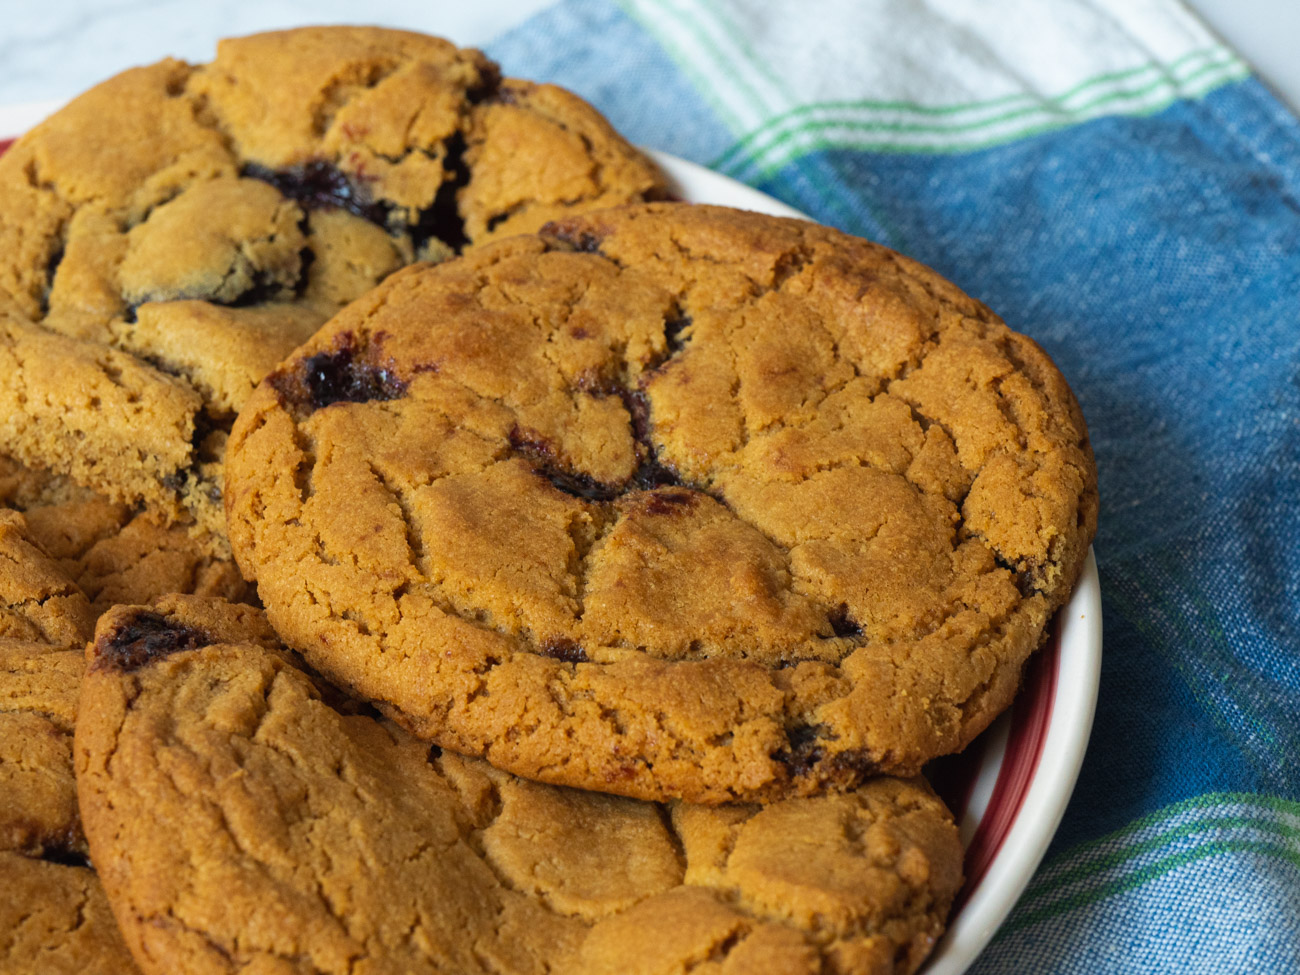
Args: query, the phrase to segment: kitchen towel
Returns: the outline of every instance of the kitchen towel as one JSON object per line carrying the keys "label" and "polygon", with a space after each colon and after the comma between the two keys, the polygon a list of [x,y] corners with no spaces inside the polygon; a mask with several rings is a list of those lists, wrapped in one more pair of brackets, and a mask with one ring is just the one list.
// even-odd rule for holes
{"label": "kitchen towel", "polygon": [[1085,765],[1060,830],[1038,873],[972,972],[1300,972],[1300,125],[1230,51],[1174,0],[565,0],[488,45],[508,73],[564,83],[594,102],[634,142],[681,155],[751,184],[824,222],[887,244],[934,267],[1046,347],[1071,382],[1087,418],[1099,468],[1102,508],[1096,544],[1104,603],[1104,663],[1096,722]]}

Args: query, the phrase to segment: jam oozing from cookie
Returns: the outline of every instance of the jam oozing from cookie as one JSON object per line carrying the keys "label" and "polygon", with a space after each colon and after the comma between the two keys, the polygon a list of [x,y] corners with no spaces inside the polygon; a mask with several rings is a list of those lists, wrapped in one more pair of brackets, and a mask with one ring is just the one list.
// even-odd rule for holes
{"label": "jam oozing from cookie", "polygon": [[834,636],[842,638],[848,638],[860,636],[862,632],[861,626],[849,616],[847,604],[841,603],[828,617]]}
{"label": "jam oozing from cookie", "polygon": [[358,360],[353,349],[346,347],[330,352],[320,353],[305,359],[303,380],[308,392],[309,402],[315,410],[340,402],[356,403],[397,399],[404,392],[406,384],[388,369]]}
{"label": "jam oozing from cookie", "polygon": [[387,365],[376,362],[377,350],[374,346],[359,348],[352,333],[345,333],[336,340],[334,349],[309,356],[287,371],[279,371],[270,375],[267,380],[286,404],[308,413],[342,402],[357,403],[394,400],[404,395],[408,384]]}
{"label": "jam oozing from cookie", "polygon": [[49,299],[57,272],[65,253],[65,246],[61,242],[51,254],[46,267],[46,285],[42,296],[41,311],[42,315],[48,314],[49,308]]}
{"label": "jam oozing from cookie", "polygon": [[577,231],[570,228],[561,222],[553,222],[547,224],[541,229],[541,233],[546,234],[569,245],[576,252],[600,254],[601,237],[587,230]]}
{"label": "jam oozing from cookie", "polygon": [[588,662],[588,658],[584,648],[573,640],[566,638],[552,638],[544,641],[539,645],[539,650],[544,655],[568,663]]}
{"label": "jam oozing from cookie", "polygon": [[69,849],[57,848],[44,848],[39,858],[44,861],[64,866],[88,868],[92,866],[88,856],[84,853]]}
{"label": "jam oozing from cookie", "polygon": [[564,469],[559,464],[552,444],[544,438],[516,426],[510,431],[508,439],[511,447],[530,461],[538,474],[545,477],[556,488],[569,495],[593,502],[611,501],[622,492],[621,487],[603,484],[585,474]]}
{"label": "jam oozing from cookie", "polygon": [[197,649],[209,645],[211,641],[207,634],[194,628],[175,624],[159,613],[141,610],[130,617],[97,643],[95,648],[96,666],[124,673],[132,672],[156,659],[179,652]]}
{"label": "jam oozing from cookie", "polygon": [[438,189],[433,204],[421,213],[411,231],[412,242],[418,251],[430,238],[437,238],[458,252],[469,242],[464,229],[464,222],[459,210],[458,193],[470,181],[470,173],[465,158],[466,144],[462,135],[458,132],[446,140],[444,164],[447,176]]}
{"label": "jam oozing from cookie", "polygon": [[[650,438],[649,404],[644,392],[613,384],[596,391],[594,395],[618,395],[628,412],[640,462],[626,482],[611,484],[602,483],[587,475],[561,467],[552,444],[543,438],[517,427],[511,431],[509,439],[512,448],[529,459],[536,471],[562,492],[591,502],[609,502],[633,490],[651,490],[667,487],[692,487],[681,480],[676,471],[659,461],[657,450]],[[666,514],[680,510],[681,501],[667,501],[651,513]]]}
{"label": "jam oozing from cookie", "polygon": [[303,165],[281,170],[275,170],[253,163],[245,165],[242,175],[269,183],[286,196],[307,209],[343,209],[380,226],[386,226],[389,208],[386,204],[374,201],[366,187],[354,181],[339,169],[324,161],[316,160]]}
{"label": "jam oozing from cookie", "polygon": [[314,256],[308,247],[298,252],[303,264],[297,282],[290,287],[269,272],[259,271],[253,277],[250,287],[229,301],[218,301],[207,295],[196,296],[229,307],[247,307],[292,297],[301,289],[306,280],[306,267]]}
{"label": "jam oozing from cookie", "polygon": [[687,314],[680,312],[666,321],[664,331],[668,358],[675,355],[684,349],[686,340],[682,334],[692,325],[692,318]]}
{"label": "jam oozing from cookie", "polygon": [[788,747],[773,754],[772,757],[783,764],[793,778],[805,777],[817,769],[829,780],[844,788],[853,788],[881,771],[881,765],[870,758],[865,749],[850,749],[827,755],[823,743],[836,740],[837,736],[829,733],[830,729],[823,725],[796,725],[786,731]]}
{"label": "jam oozing from cookie", "polygon": [[482,73],[478,82],[465,91],[466,100],[471,104],[478,104],[490,101],[500,101],[504,103],[514,102],[513,93],[502,87],[502,80],[499,68],[495,63],[488,63],[480,69]]}
{"label": "jam oozing from cookie", "polygon": [[786,731],[788,748],[777,753],[773,756],[788,768],[792,776],[804,776],[824,757],[820,742],[826,727],[818,725],[796,725]]}
{"label": "jam oozing from cookie", "polygon": [[664,490],[653,492],[645,503],[645,511],[651,514],[660,515],[673,515],[692,508],[698,503],[700,496],[698,492],[687,490]]}

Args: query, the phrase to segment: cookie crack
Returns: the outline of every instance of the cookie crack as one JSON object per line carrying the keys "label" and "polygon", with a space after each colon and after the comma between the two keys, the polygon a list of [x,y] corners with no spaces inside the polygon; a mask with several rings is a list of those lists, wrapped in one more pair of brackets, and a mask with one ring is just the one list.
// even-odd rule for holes
{"label": "cookie crack", "polygon": [[392,483],[371,458],[367,457],[365,461],[368,469],[377,482],[389,495],[399,511],[403,524],[410,564],[422,578],[427,578],[430,565],[428,555],[421,532],[416,527],[416,516],[404,492]]}
{"label": "cookie crack", "polygon": [[594,534],[581,517],[571,517],[567,528],[574,547],[571,559],[570,572],[574,581],[575,620],[581,622],[585,613],[585,600],[588,582],[588,559],[592,552],[613,529],[617,523],[617,519],[597,509]]}
{"label": "cookie crack", "polygon": [[351,75],[338,78],[330,82],[321,93],[321,103],[314,108],[312,114],[312,129],[317,138],[323,137],[332,125],[339,112],[350,104],[358,91],[372,90],[397,72],[403,65],[401,61],[394,59],[365,65],[365,73],[357,76],[354,69]]}

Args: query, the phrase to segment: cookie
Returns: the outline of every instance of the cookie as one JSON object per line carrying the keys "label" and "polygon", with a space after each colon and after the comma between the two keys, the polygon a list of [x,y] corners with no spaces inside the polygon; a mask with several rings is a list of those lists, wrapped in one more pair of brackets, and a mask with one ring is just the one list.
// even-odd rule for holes
{"label": "cookie", "polygon": [[0,852],[0,971],[0,975],[131,975],[137,970],[122,939],[94,871],[86,867],[34,860],[11,852]]}
{"label": "cookie", "polygon": [[28,536],[77,586],[89,599],[93,618],[115,604],[147,604],[167,593],[185,593],[243,601],[253,595],[232,560],[213,555],[211,548],[180,525],[169,525],[156,513],[133,509],[75,484],[67,478],[31,469],[0,455],[0,505],[23,512]]}
{"label": "cookie", "polygon": [[85,854],[86,848],[79,821],[72,757],[72,738],[84,658],[83,649],[58,650],[42,644],[0,639],[0,850],[21,852],[31,856]]}
{"label": "cookie", "polygon": [[33,541],[26,519],[18,512],[0,509],[0,638],[27,641],[58,647],[81,647],[93,632],[94,615],[87,598],[60,566]]}
{"label": "cookie", "polygon": [[586,103],[559,88],[505,79],[485,56],[432,37],[375,28],[320,27],[223,41],[213,64],[193,66],[172,59],[126,72],[90,90],[17,141],[0,160],[0,433],[0,448],[26,464],[66,474],[116,501],[148,506],[207,535],[216,551],[224,549],[221,461],[230,421],[261,377],[332,314],[392,271],[419,258],[435,260],[490,237],[532,229],[561,212],[651,197],[663,191],[660,174]]}
{"label": "cookie", "polygon": [[[87,852],[80,821],[72,754],[72,743],[85,655],[84,647],[61,649],[40,643],[0,639],[0,850],[18,851],[30,856],[77,859]],[[171,595],[156,600],[161,612],[167,612],[179,600],[200,600],[188,616],[210,627],[238,627],[245,638],[273,647],[277,640],[258,609],[221,600]]]}
{"label": "cookie", "polygon": [[815,225],[708,207],[656,203],[567,220],[539,236],[501,241],[451,263],[399,273],[339,315],[261,385],[235,423],[228,456],[227,500],[232,548],[282,636],[315,667],[423,737],[529,778],[652,799],[765,800],[857,784],[874,773],[915,774],[928,758],[960,749],[1012,700],[1022,666],[1076,580],[1096,524],[1096,478],[1083,419],[1066,383],[1040,347],[932,272],[882,247]]}
{"label": "cookie", "polygon": [[135,971],[112,918],[98,880],[86,861],[87,846],[80,824],[73,764],[72,741],[81,677],[85,667],[83,645],[91,633],[92,613],[86,597],[28,536],[25,520],[16,512],[0,510],[0,975],[40,973],[129,973]]}
{"label": "cookie", "polygon": [[264,971],[354,972],[361,958],[372,972],[599,973],[698,971],[767,973],[911,972],[934,944],[960,880],[961,847],[951,817],[921,780],[876,779],[856,792],[757,807],[667,807],[525,781],[418,741],[384,719],[340,712],[322,700],[319,682],[296,668],[289,654],[246,641],[248,620],[219,622],[210,603],[179,598],[164,611],[119,607],[101,619],[86,675],[77,730],[77,761],[82,807],[92,852],[126,942],[145,973]]}

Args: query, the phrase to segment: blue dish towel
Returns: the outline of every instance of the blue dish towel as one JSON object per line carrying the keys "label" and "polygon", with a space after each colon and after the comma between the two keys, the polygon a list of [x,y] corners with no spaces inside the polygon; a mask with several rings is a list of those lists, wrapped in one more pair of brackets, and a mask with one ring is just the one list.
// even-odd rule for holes
{"label": "blue dish towel", "polygon": [[1082,775],[1057,838],[1036,877],[973,972],[1300,972],[1300,125],[1176,0],[710,0],[565,0],[488,47],[509,73],[563,83],[596,103],[631,140],[692,159],[752,184],[827,223],[887,244],[936,268],[1041,343],[1064,371],[1083,405],[1096,453],[1103,502],[1097,548],[1104,602],[1104,664],[1096,724]]}

